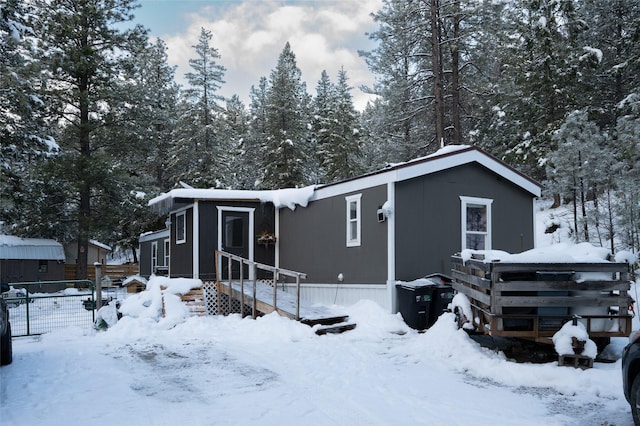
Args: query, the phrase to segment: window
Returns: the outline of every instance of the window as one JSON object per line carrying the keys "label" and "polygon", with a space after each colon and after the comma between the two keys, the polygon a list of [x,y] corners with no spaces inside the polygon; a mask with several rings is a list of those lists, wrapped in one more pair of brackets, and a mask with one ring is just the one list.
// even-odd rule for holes
{"label": "window", "polygon": [[186,243],[186,212],[184,211],[176,214],[176,244]]}
{"label": "window", "polygon": [[169,262],[170,256],[169,258],[170,252],[170,241],[169,239],[165,239],[164,242],[164,266],[169,266]]}
{"label": "window", "polygon": [[224,244],[225,248],[244,248],[244,238],[245,234],[243,216],[238,216],[231,214],[225,215],[225,237]]}
{"label": "window", "polygon": [[491,206],[493,200],[480,198],[461,196],[462,236],[462,249],[487,250],[491,250]]}
{"label": "window", "polygon": [[151,243],[151,269],[152,273],[155,273],[155,269],[158,264],[158,245],[157,241],[155,241]]}
{"label": "window", "polygon": [[47,273],[48,271],[48,261],[46,260],[39,260],[38,271],[40,273]]}
{"label": "window", "polygon": [[360,246],[361,244],[361,194],[345,197],[346,201],[346,243],[347,247]]}

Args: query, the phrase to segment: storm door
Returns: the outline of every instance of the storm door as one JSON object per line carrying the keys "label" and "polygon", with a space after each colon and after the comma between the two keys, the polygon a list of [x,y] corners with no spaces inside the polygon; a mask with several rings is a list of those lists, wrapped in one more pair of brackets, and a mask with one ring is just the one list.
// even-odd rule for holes
{"label": "storm door", "polygon": [[[253,209],[237,208],[224,208],[219,207],[219,246],[221,250],[253,261],[253,246],[251,238],[253,234]],[[239,262],[234,261],[232,264],[232,279],[239,279]],[[228,264],[227,260],[223,258],[221,263],[222,271],[225,278],[228,276]],[[243,269],[243,278],[248,279],[249,269],[247,264]]]}

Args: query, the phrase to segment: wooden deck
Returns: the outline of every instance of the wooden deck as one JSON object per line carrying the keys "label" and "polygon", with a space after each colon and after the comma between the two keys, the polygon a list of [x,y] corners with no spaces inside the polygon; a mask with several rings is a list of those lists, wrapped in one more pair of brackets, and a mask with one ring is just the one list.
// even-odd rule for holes
{"label": "wooden deck", "polygon": [[[217,257],[224,257],[231,261],[240,262],[254,268],[253,277],[257,269],[267,270],[273,273],[274,280],[238,279],[223,279],[219,274],[216,281],[216,295],[227,295],[229,306],[232,300],[238,301],[244,312],[245,307],[249,307],[254,318],[258,316],[276,312],[282,316],[299,321],[316,329],[316,334],[338,333],[356,328],[356,324],[349,321],[349,315],[333,312],[326,307],[315,305],[300,299],[299,294],[300,279],[306,278],[305,274],[254,262],[223,252],[216,252]],[[277,289],[277,277],[282,276],[295,277],[298,289],[296,295]],[[222,297],[217,297],[217,307],[216,312],[222,312]]]}

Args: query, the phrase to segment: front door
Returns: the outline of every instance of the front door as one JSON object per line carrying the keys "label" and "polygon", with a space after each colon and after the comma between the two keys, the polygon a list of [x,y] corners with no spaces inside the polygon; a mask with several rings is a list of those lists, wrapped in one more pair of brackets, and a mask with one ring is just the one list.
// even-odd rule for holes
{"label": "front door", "polygon": [[[221,250],[247,259],[252,259],[250,239],[252,222],[250,215],[251,211],[231,210],[222,210],[221,213],[220,229],[221,233]],[[232,262],[232,278],[239,278],[239,262]],[[227,259],[223,258],[222,263],[223,276],[227,277],[228,265]],[[243,267],[243,277],[248,279],[248,266]]]}

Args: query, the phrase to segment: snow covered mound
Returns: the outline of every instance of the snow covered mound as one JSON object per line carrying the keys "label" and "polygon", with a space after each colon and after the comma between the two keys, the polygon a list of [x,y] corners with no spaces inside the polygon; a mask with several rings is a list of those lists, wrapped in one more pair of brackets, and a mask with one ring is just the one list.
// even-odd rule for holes
{"label": "snow covered mound", "polygon": [[192,289],[197,288],[202,286],[202,281],[198,279],[178,278],[172,278],[156,276],[151,276],[144,291],[133,295],[124,300],[120,308],[120,312],[125,316],[137,318],[147,318],[163,324],[170,328],[184,321],[189,315],[188,308],[181,301],[180,296],[186,294]]}
{"label": "snow covered mound", "polygon": [[[595,358],[598,352],[596,344],[589,337],[585,327],[579,320],[574,326],[571,320],[565,324],[552,338],[556,352],[560,355],[571,355],[580,354],[591,358]],[[577,340],[581,346],[584,341],[584,348],[580,353],[580,349],[576,352],[574,349],[574,344]]]}
{"label": "snow covered mound", "polygon": [[[506,263],[598,263],[607,262],[613,260],[613,256],[608,249],[602,247],[598,247],[586,242],[575,244],[559,243],[514,254],[498,250],[474,250],[466,249],[461,252],[461,256],[464,261],[471,259],[473,255],[483,255],[485,262],[498,261]],[[621,256],[619,261],[626,261],[629,256]]]}

